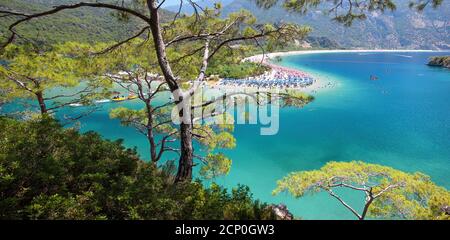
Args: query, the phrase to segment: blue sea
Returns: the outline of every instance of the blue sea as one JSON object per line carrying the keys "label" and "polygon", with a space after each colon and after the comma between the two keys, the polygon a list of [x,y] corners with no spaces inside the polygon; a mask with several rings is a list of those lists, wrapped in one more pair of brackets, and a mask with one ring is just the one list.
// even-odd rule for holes
{"label": "blue sea", "polygon": [[[330,161],[347,161],[358,160],[385,165],[409,172],[419,171],[431,176],[433,181],[450,190],[450,70],[442,68],[430,67],[425,64],[430,56],[450,54],[442,52],[424,53],[383,53],[324,53],[284,57],[279,64],[309,72],[315,77],[323,81],[332,83],[334,87],[320,90],[315,94],[316,100],[302,109],[286,108],[280,111],[280,129],[278,134],[273,136],[260,136],[260,126],[250,125],[238,125],[234,128],[238,147],[225,152],[234,161],[229,175],[214,181],[229,188],[240,184],[248,185],[256,198],[271,203],[284,203],[300,219],[355,219],[352,215],[334,199],[325,194],[321,194],[296,199],[287,194],[273,196],[272,191],[276,186],[276,182],[291,172],[318,169]],[[137,147],[142,158],[149,159],[145,138],[131,128],[121,127],[118,121],[109,119],[108,111],[118,104],[106,104],[101,111],[96,112],[81,120],[81,131],[93,130],[101,133],[107,139],[124,139],[127,147]],[[357,208],[362,206],[362,196],[348,192],[342,192],[345,199]],[[137,109],[141,106],[133,101],[119,104]],[[370,79],[372,75],[378,77],[377,82]]]}
{"label": "blue sea", "polygon": [[[285,203],[296,216],[305,219],[354,219],[354,216],[334,199],[325,194],[295,199],[286,194],[275,197],[270,194],[276,186],[276,181],[291,172],[318,169],[330,161],[346,161],[357,160],[389,166],[409,172],[419,171],[431,176],[433,181],[450,190],[450,70],[425,65],[429,57],[435,55],[445,55],[450,53],[409,53],[327,53],[284,57],[280,64],[309,72],[327,82],[331,81],[336,87],[319,91],[316,95],[316,100],[302,109],[285,109],[280,112],[280,133],[275,136],[258,136],[258,127],[236,126],[237,148],[227,153],[233,160],[233,167],[229,176],[220,182],[228,187],[240,183],[249,185],[256,197],[268,202]],[[346,200],[355,206],[361,207],[363,196],[343,193]],[[371,81],[371,75],[377,76],[379,81]]]}

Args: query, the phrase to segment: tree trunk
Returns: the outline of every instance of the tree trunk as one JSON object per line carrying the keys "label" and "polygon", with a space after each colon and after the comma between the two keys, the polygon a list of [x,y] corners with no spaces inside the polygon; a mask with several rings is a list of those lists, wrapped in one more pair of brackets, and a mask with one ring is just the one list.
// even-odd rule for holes
{"label": "tree trunk", "polygon": [[44,100],[43,93],[39,91],[35,93],[40,109],[42,115],[46,114],[48,113],[46,105]]}
{"label": "tree trunk", "polygon": [[160,67],[166,81],[172,93],[177,91],[181,91],[176,81],[176,79],[173,73],[167,58],[166,49],[165,43],[162,34],[160,24],[160,18],[158,10],[156,0],[147,0],[147,4],[150,12],[150,18],[151,18],[149,23],[152,35],[158,61]]}
{"label": "tree trunk", "polygon": [[193,154],[192,135],[191,131],[193,126],[189,123],[183,123],[183,121],[180,125],[180,134],[181,152],[176,179],[175,178],[175,182],[179,182],[190,181],[192,180]]}
{"label": "tree trunk", "polygon": [[154,140],[153,132],[151,127],[147,127],[147,136],[150,146],[150,155],[152,163],[156,164],[158,160],[157,158],[156,149],[155,150],[156,146]]}
{"label": "tree trunk", "polygon": [[156,164],[156,162],[160,159],[157,159],[156,146],[153,131],[153,116],[151,112],[152,110],[150,101],[148,101],[147,103],[146,101],[147,117],[148,118],[147,121],[148,121],[146,126],[147,130],[147,137],[150,147],[150,155],[152,163]]}
{"label": "tree trunk", "polygon": [[[158,6],[156,0],[147,0],[147,4],[150,12],[150,21],[149,23],[155,47],[158,62],[164,77],[177,104],[183,101],[184,97],[184,93],[179,86],[173,73],[166,55],[166,46],[162,36],[159,17]],[[181,152],[178,166],[178,170],[176,178],[176,182],[188,181],[192,179],[193,155],[192,132],[191,134],[192,127],[191,123],[183,122],[180,125],[180,136]],[[182,115],[183,110],[180,110],[180,118],[183,118]]]}
{"label": "tree trunk", "polygon": [[369,208],[374,199],[373,198],[372,196],[369,196],[369,198],[366,203],[360,218],[359,220],[365,220],[365,218],[367,214]]}

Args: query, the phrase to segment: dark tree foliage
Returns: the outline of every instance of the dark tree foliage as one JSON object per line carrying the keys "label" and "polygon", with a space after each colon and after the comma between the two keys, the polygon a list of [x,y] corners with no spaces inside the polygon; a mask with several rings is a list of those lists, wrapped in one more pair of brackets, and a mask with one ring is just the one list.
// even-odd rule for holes
{"label": "dark tree foliage", "polygon": [[226,189],[214,184],[210,188],[206,188],[199,182],[189,182],[173,185],[172,167],[170,163],[158,170],[153,165],[140,160],[135,150],[125,148],[120,141],[105,141],[97,134],[92,132],[81,134],[74,129],[64,129],[54,119],[46,118],[22,122],[6,118],[0,118],[0,191],[0,219],[272,219],[273,215],[266,205],[254,200],[248,188],[240,185],[229,193]]}

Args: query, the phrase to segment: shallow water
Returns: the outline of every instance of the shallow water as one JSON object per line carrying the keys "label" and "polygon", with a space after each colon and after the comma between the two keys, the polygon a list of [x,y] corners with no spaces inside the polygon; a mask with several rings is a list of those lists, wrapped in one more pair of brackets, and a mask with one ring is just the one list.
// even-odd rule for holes
{"label": "shallow water", "polygon": [[[274,136],[259,136],[260,126],[250,125],[238,125],[235,129],[237,148],[225,152],[233,159],[231,174],[216,181],[229,188],[239,183],[250,186],[255,198],[272,203],[285,203],[296,216],[305,219],[353,219],[352,215],[335,200],[324,194],[297,200],[286,194],[272,196],[271,192],[276,186],[276,182],[290,172],[317,169],[330,161],[341,161],[362,160],[368,162],[382,164],[410,172],[419,171],[430,175],[436,183],[450,189],[450,70],[425,66],[428,57],[434,55],[445,55],[450,53],[325,53],[285,57],[279,64],[307,71],[326,82],[331,81],[336,87],[320,90],[316,95],[316,100],[302,109],[289,108],[280,110],[280,132]],[[118,103],[107,103],[101,110],[81,120],[81,131],[95,130],[108,139],[125,139],[125,144],[130,147],[136,147],[144,160],[149,158],[145,138],[131,128],[120,127],[119,121],[109,119],[108,110],[120,105],[135,108],[142,107],[137,101]],[[346,199],[355,206],[361,206],[361,196],[346,192],[342,192]],[[376,75],[380,80],[370,81],[370,75]]]}

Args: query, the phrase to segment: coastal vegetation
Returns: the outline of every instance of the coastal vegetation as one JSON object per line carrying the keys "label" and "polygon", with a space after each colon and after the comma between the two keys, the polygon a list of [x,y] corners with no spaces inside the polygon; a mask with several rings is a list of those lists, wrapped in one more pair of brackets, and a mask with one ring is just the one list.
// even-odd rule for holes
{"label": "coastal vegetation", "polygon": [[30,99],[35,102],[38,107],[41,114],[48,114],[53,113],[71,104],[78,103],[82,103],[87,104],[97,98],[101,98],[108,95],[107,90],[111,84],[100,77],[95,77],[92,66],[98,66],[95,58],[90,58],[84,57],[91,50],[89,45],[85,45],[68,42],[63,44],[53,46],[52,50],[44,51],[38,51],[30,45],[10,45],[6,47],[1,57],[6,63],[0,66],[0,89],[6,90],[1,98],[10,100],[15,98],[26,99]]}
{"label": "coastal vegetation", "polygon": [[450,56],[441,56],[437,57],[434,57],[430,58],[430,60],[428,64],[430,66],[436,66],[441,67],[450,68]]}
{"label": "coastal vegetation", "polygon": [[[40,115],[28,121],[0,118],[0,151],[0,218],[5,219],[275,219],[271,206],[253,199],[248,187],[239,186],[230,192],[214,184],[209,188],[194,180],[194,167],[200,165],[200,178],[213,179],[230,171],[232,161],[221,151],[236,147],[233,124],[195,124],[213,118],[231,118],[225,111],[210,111],[215,103],[231,98],[228,94],[193,105],[189,104],[211,74],[226,78],[242,78],[261,74],[269,69],[256,63],[240,63],[249,52],[269,51],[306,37],[311,28],[290,23],[272,24],[259,24],[251,13],[243,10],[221,18],[221,7],[217,5],[210,9],[197,9],[193,15],[169,14],[162,9],[158,0],[124,1],[120,4],[104,1],[88,2],[64,1],[51,8],[17,9],[13,4],[2,10],[5,28],[2,32],[0,54],[3,62],[0,68],[0,107],[5,100],[30,99],[38,103]],[[322,169],[312,173],[295,173],[281,181],[276,192],[288,191],[298,198],[311,191],[325,190],[337,198],[331,188],[357,183],[368,195],[365,211],[360,214],[347,205],[359,219],[365,219],[367,213],[380,217],[415,219],[445,219],[449,213],[440,211],[448,206],[448,192],[432,184],[426,176],[408,174],[385,167],[353,163],[347,166],[331,163]],[[150,162],[141,161],[134,149],[125,149],[120,141],[114,142],[104,140],[96,133],[81,134],[74,128],[64,128],[54,119],[56,110],[71,104],[91,105],[95,101],[115,94],[116,86],[143,103],[143,109],[115,108],[110,113],[110,117],[119,120],[122,125],[133,127],[147,138]],[[61,20],[59,14],[88,14],[89,26],[101,28],[90,21],[94,10],[103,10],[124,24],[131,25],[132,32],[122,32],[116,24],[104,39],[100,34],[90,38],[83,28],[78,39],[70,39],[64,34],[43,42],[31,29],[34,22],[44,17],[47,22],[42,30],[47,33],[60,32],[47,25]],[[349,6],[341,4],[332,9],[337,14],[334,20],[350,27],[353,21],[365,19],[368,12],[394,10],[396,5],[391,1],[371,2],[354,10],[355,1],[349,1]],[[313,96],[294,90],[287,90],[276,94],[282,106],[302,107],[314,100]],[[325,1],[258,1],[259,6],[269,8],[278,2],[283,2],[286,9],[303,13]],[[257,96],[264,107],[272,93],[261,91]],[[161,94],[168,94],[171,100],[161,103],[156,99]],[[173,109],[180,124],[173,124],[169,109]],[[48,94],[55,90],[79,89],[74,92]],[[167,158],[167,152],[176,153],[175,162]],[[414,7],[421,11],[426,6],[420,1]],[[196,119],[192,113],[197,110],[203,113]],[[377,185],[367,185],[369,180],[379,181]],[[433,6],[438,6],[443,1],[432,0]],[[75,30],[68,35],[78,35]]]}
{"label": "coastal vegetation", "polygon": [[[430,177],[420,173],[407,173],[388,167],[360,162],[329,162],[325,166],[318,170],[291,173],[279,182],[274,194],[282,192],[290,192],[294,197],[300,198],[306,195],[313,195],[321,192],[325,192],[338,201],[353,214],[358,220],[363,220],[369,217],[373,218],[390,219],[409,219],[450,220],[450,192],[443,188],[435,185],[430,179]],[[349,189],[350,191],[359,192],[364,200],[362,211],[349,205],[338,192],[343,189]]]}
{"label": "coastal vegetation", "polygon": [[259,76],[270,70],[266,67],[257,63],[249,62],[243,62],[245,63],[223,64],[217,64],[216,66],[212,66],[207,72],[208,75],[217,75],[223,78],[243,79],[254,76]]}
{"label": "coastal vegetation", "polygon": [[[86,105],[90,102],[85,101],[87,89],[71,95],[58,95],[46,98],[43,93],[55,87],[74,87],[81,83],[82,76],[94,83],[116,83],[132,93],[130,86],[136,88],[134,95],[145,103],[145,109],[139,111],[123,109],[112,110],[111,117],[120,119],[123,125],[135,127],[148,138],[151,161],[156,164],[161,158],[163,153],[169,151],[177,153],[181,156],[176,181],[191,181],[194,159],[201,161],[203,167],[201,173],[210,177],[228,173],[232,162],[216,149],[221,148],[233,148],[235,144],[234,138],[231,133],[232,126],[220,125],[216,126],[193,124],[204,119],[226,117],[226,112],[211,112],[212,115],[205,114],[199,119],[191,119],[181,114],[188,108],[189,101],[180,106],[180,116],[183,120],[178,128],[173,127],[166,109],[174,106],[174,102],[165,103],[161,106],[154,106],[152,100],[161,91],[170,91],[176,100],[193,97],[199,83],[205,79],[210,59],[226,62],[236,62],[242,59],[231,54],[223,54],[222,49],[224,43],[262,38],[275,44],[282,43],[278,40],[281,36],[287,41],[293,37],[300,37],[306,33],[307,29],[289,24],[278,27],[269,25],[265,25],[262,33],[251,29],[254,19],[248,12],[242,11],[233,15],[226,19],[217,19],[214,10],[208,10],[204,14],[177,19],[171,23],[171,31],[165,32],[164,38],[173,39],[166,44],[175,46],[162,52],[153,50],[162,47],[162,43],[136,37],[107,48],[102,42],[95,45],[69,42],[63,47],[53,46],[49,52],[32,52],[37,58],[23,57],[15,51],[15,45],[8,45],[3,54],[9,62],[2,67],[2,72],[8,86],[3,86],[4,89],[18,90],[32,93],[38,101],[42,114],[50,113],[45,101],[77,96],[81,97],[51,108],[51,110],[74,103]],[[37,63],[42,60],[52,59],[56,55],[62,61],[69,62],[78,69],[68,67],[62,71]],[[197,34],[198,28],[202,31],[212,32],[199,38],[205,43],[193,43],[176,34],[183,33],[191,38]],[[22,67],[28,65],[46,68],[45,72],[39,69],[28,69],[31,76],[17,75],[16,65]],[[203,156],[193,153],[193,142],[203,145],[207,153]],[[196,106],[204,112],[219,100],[226,98],[220,97],[216,100]],[[169,69],[161,68],[161,53],[172,63]],[[158,77],[147,78],[149,72],[162,76],[163,81],[155,88],[151,83],[162,79]],[[176,141],[181,142],[181,147],[175,148],[166,143]],[[250,45],[242,43],[234,49],[248,49]],[[261,92],[259,96],[261,102],[270,95]],[[112,74],[121,71],[127,73],[125,78]],[[156,133],[163,134],[161,142],[156,141]],[[78,81],[72,81],[71,74],[79,74],[78,79]],[[189,79],[196,79],[193,85],[186,87]],[[195,26],[200,17],[205,26]],[[56,62],[54,67],[64,67],[64,65]],[[43,83],[54,83],[47,88]],[[279,97],[284,98],[290,97],[283,93]],[[161,121],[160,117],[165,114],[167,118]],[[170,75],[171,81],[165,81],[169,77],[163,75]],[[256,65],[246,64],[255,69]],[[30,89],[29,85],[34,86],[36,90]],[[148,32],[150,26],[143,29]],[[24,62],[18,61],[21,56]],[[250,74],[244,70],[242,74]],[[72,85],[63,81],[71,81]],[[302,101],[311,98],[301,98]]]}
{"label": "coastal vegetation", "polygon": [[101,139],[99,134],[92,132],[81,134],[74,128],[62,128],[56,120],[48,117],[41,117],[27,121],[19,121],[2,117],[0,121],[0,202],[0,219],[76,219],[80,220],[97,219],[117,220],[122,219],[269,219],[276,218],[268,205],[253,199],[248,187],[239,185],[230,192],[215,184],[207,188],[197,181],[173,184],[176,167],[170,162],[158,168],[152,164],[140,160],[135,149],[126,149],[119,140],[114,142]]}
{"label": "coastal vegetation", "polygon": [[[123,148],[121,141],[112,142],[102,139],[97,133],[91,132],[80,134],[75,128],[63,128],[53,118],[41,117],[27,121],[20,121],[3,117],[0,120],[0,126],[3,130],[0,134],[0,191],[2,195],[0,202],[0,218],[5,219],[276,219],[269,205],[253,199],[248,187],[242,186],[233,189],[231,193],[214,184],[207,189],[198,181],[173,184],[175,167],[171,161],[159,167],[140,160],[135,150]],[[410,219],[449,219],[450,192],[431,182],[429,177],[420,173],[409,174],[387,167],[359,162],[341,163],[331,162],[319,170],[293,173],[277,183],[278,187],[274,193],[287,191],[298,197],[325,191],[338,200],[359,219],[373,218]],[[340,187],[363,193],[364,207],[361,213],[346,203],[343,197],[339,196]]]}

